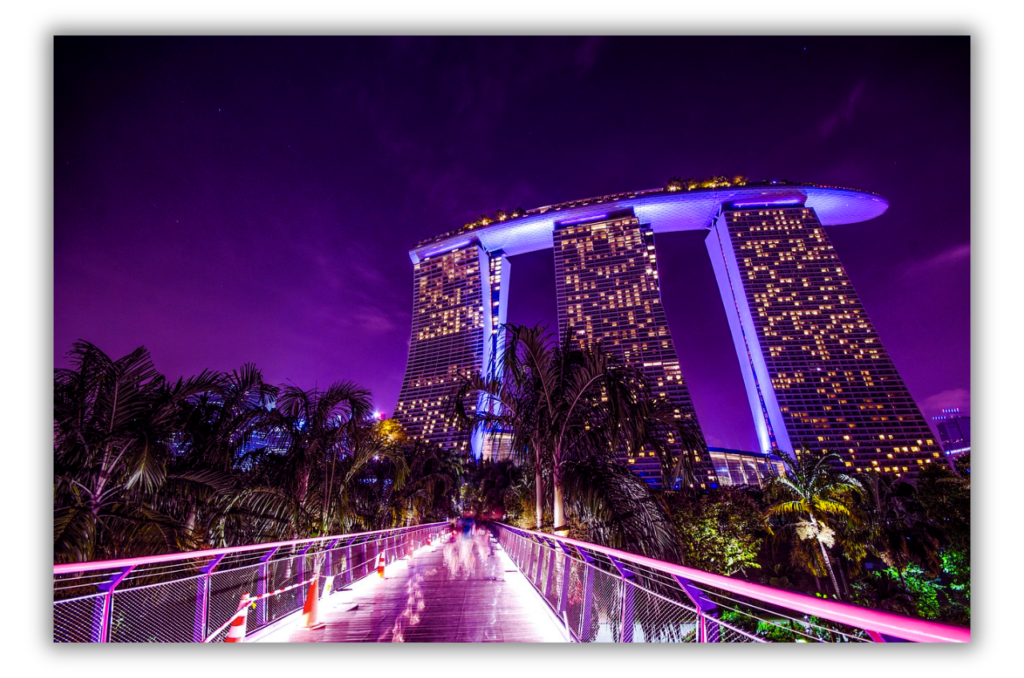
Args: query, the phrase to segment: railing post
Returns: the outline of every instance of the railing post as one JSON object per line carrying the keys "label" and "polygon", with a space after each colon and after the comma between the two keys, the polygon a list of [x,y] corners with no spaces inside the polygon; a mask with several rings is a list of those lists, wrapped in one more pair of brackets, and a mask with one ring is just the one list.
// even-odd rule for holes
{"label": "railing post", "polygon": [[343,578],[342,580],[346,586],[351,581],[352,563],[352,540],[349,540],[346,545],[345,550],[345,554],[344,567],[342,571]]}
{"label": "railing post", "polygon": [[697,588],[687,579],[678,575],[673,575],[674,578],[696,607],[698,611],[697,642],[720,642],[719,626],[716,622],[712,621],[718,617],[718,609],[716,604],[708,598],[704,592]]}
{"label": "railing post", "polygon": [[324,570],[323,575],[326,577],[333,577],[333,551],[335,547],[342,539],[338,538],[331,542],[328,546],[326,552],[324,564]]}
{"label": "railing post", "polygon": [[226,554],[222,554],[215,557],[200,569],[200,576],[197,580],[197,594],[194,625],[193,642],[200,643],[204,640],[208,631],[208,612],[209,606],[211,573],[224,558]]}
{"label": "railing post", "polygon": [[528,547],[527,566],[525,570],[528,581],[532,582],[533,576],[532,577],[534,560],[534,540],[532,537],[528,543]]}
{"label": "railing post", "polygon": [[555,568],[556,553],[553,543],[550,546],[550,552],[548,572],[544,589],[544,597],[547,598],[550,596],[552,586],[553,576]]}
{"label": "railing post", "polygon": [[563,563],[562,578],[558,611],[562,615],[566,615],[568,608],[568,592],[569,588],[572,562],[569,548],[564,544],[559,542],[563,555]]}
{"label": "railing post", "polygon": [[[258,568],[257,595],[262,596],[266,594],[268,590],[269,568],[269,562],[279,549],[281,547],[273,547],[260,558]],[[257,627],[265,625],[268,621],[268,599],[263,598],[257,601],[256,614],[256,621]]]}
{"label": "railing post", "polygon": [[127,566],[115,573],[105,582],[98,585],[97,591],[104,594],[96,599],[95,603],[91,636],[91,642],[109,642],[112,607],[112,597],[114,590],[135,566]]}
{"label": "railing post", "polygon": [[579,635],[582,642],[588,641],[592,619],[594,574],[594,559],[590,554],[577,545],[575,547],[585,564],[584,588],[583,593],[583,606],[581,624],[581,629]]}
{"label": "railing post", "polygon": [[[315,542],[311,542],[299,551],[296,570],[297,574],[296,584],[305,580],[305,561],[306,555],[315,544]],[[300,586],[296,589],[298,600],[298,607],[303,608],[307,590]]]}
{"label": "railing post", "polygon": [[621,622],[620,642],[633,642],[634,630],[634,606],[635,588],[631,582],[635,580],[635,573],[628,569],[623,563],[613,556],[608,557],[618,571],[622,579]]}
{"label": "railing post", "polygon": [[879,643],[904,643],[909,642],[899,637],[874,631],[866,630],[865,631],[874,642]]}

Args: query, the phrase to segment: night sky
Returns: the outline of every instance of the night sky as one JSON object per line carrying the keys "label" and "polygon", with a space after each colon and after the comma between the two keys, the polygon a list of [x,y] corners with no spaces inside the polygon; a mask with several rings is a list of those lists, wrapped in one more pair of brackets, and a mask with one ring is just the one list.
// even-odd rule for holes
{"label": "night sky", "polygon": [[[412,300],[411,245],[487,213],[662,185],[672,176],[704,178],[719,174],[833,184],[878,192],[890,201],[888,213],[870,222],[829,228],[828,233],[885,345],[926,417],[952,405],[970,410],[970,200],[969,41],[965,38],[872,38],[400,38],[56,38],[54,67],[55,365],[64,367],[71,342],[85,338],[116,358],[144,344],[162,372],[171,378],[255,362],[270,382],[310,387],[348,378],[372,389],[377,407],[390,414],[397,399],[407,358]],[[657,236],[662,295],[676,347],[709,443],[755,450],[756,439],[735,353],[701,232]],[[512,258],[510,322],[556,324],[553,254],[547,251]]]}

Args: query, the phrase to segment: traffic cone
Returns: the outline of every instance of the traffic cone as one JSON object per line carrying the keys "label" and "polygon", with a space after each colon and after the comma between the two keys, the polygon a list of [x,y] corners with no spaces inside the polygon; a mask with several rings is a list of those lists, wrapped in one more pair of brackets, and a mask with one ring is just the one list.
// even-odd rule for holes
{"label": "traffic cone", "polygon": [[334,576],[327,576],[325,582],[324,590],[321,597],[326,598],[331,594],[333,586],[333,582]]}
{"label": "traffic cone", "polygon": [[380,578],[384,578],[385,568],[385,557],[384,553],[380,553],[378,558],[377,567],[377,572]]}
{"label": "traffic cone", "polygon": [[227,643],[241,643],[245,640],[247,620],[247,615],[249,604],[249,594],[247,593],[242,595],[239,607],[229,627],[227,636],[224,641]]}
{"label": "traffic cone", "polygon": [[431,546],[431,536],[429,533],[427,537],[427,543],[426,541],[427,546]]}
{"label": "traffic cone", "polygon": [[314,578],[309,587],[303,609],[302,623],[301,627],[310,630],[321,628],[326,624],[318,623],[318,588],[319,576]]}

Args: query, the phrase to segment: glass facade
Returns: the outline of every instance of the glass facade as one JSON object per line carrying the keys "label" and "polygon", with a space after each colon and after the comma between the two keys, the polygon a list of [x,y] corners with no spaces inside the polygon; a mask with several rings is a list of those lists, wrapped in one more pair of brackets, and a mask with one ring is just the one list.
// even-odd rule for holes
{"label": "glass facade", "polygon": [[[653,232],[643,224],[629,210],[615,216],[579,223],[556,224],[554,235],[557,304],[560,335],[586,343],[601,342],[605,349],[617,355],[627,364],[642,370],[656,395],[667,399],[674,405],[677,418],[696,418],[691,398],[681,371],[661,302]],[[650,484],[660,486],[661,474],[659,461],[653,451],[639,451],[634,454],[623,453],[622,459]],[[697,460],[697,481],[703,484],[714,480],[714,473],[704,450],[694,450]],[[681,444],[671,436],[668,442],[675,458],[681,453]]]}
{"label": "glass facade", "polygon": [[746,485],[762,487],[767,483],[770,477],[778,475],[785,476],[785,468],[781,459],[770,455],[759,454],[754,452],[711,447],[709,453],[719,486],[733,486]]}
{"label": "glass facade", "polygon": [[[445,420],[445,399],[458,387],[459,374],[482,373],[496,362],[494,352],[499,343],[495,322],[504,322],[504,305],[501,294],[507,288],[509,264],[499,253],[489,254],[477,245],[471,245],[422,260],[414,265],[414,302],[409,357],[405,376],[394,416],[404,427],[408,435],[464,452],[472,451],[479,456],[483,438],[470,440]],[[467,409],[474,411],[478,403],[467,403]]]}
{"label": "glass facade", "polygon": [[707,242],[729,318],[763,452],[799,454],[801,446],[817,451],[838,452],[847,471],[914,475],[922,465],[936,461],[941,455],[925,420],[880,341],[814,210],[805,206],[732,209],[726,206],[714,222]]}
{"label": "glass facade", "polygon": [[936,423],[942,447],[946,455],[958,455],[971,450],[970,435],[970,416],[961,415],[959,408],[942,409],[942,414],[933,418]]}

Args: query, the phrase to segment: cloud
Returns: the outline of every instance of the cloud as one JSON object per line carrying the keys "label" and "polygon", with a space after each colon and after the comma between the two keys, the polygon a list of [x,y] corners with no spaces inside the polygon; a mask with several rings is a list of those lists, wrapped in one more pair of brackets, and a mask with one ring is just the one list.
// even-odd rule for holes
{"label": "cloud", "polygon": [[939,415],[943,409],[952,408],[959,408],[963,414],[969,414],[970,410],[970,390],[962,388],[943,390],[924,399],[921,404],[923,413],[929,419],[933,416]]}
{"label": "cloud", "polygon": [[579,75],[584,75],[592,69],[597,59],[601,41],[600,37],[589,37],[583,43],[575,52],[573,60]]}
{"label": "cloud", "polygon": [[822,139],[826,139],[831,136],[844,123],[848,123],[852,121],[855,106],[864,93],[866,86],[862,79],[854,88],[839,109],[824,119],[818,126],[818,134]]}
{"label": "cloud", "polygon": [[969,260],[970,256],[970,243],[965,243],[951,247],[923,262],[922,267],[929,268],[943,266],[957,263],[965,260]]}
{"label": "cloud", "polygon": [[904,272],[904,277],[911,277],[927,271],[946,267],[959,264],[963,262],[969,263],[970,257],[970,243],[962,243],[950,247],[927,259],[921,262],[914,263],[907,267]]}

